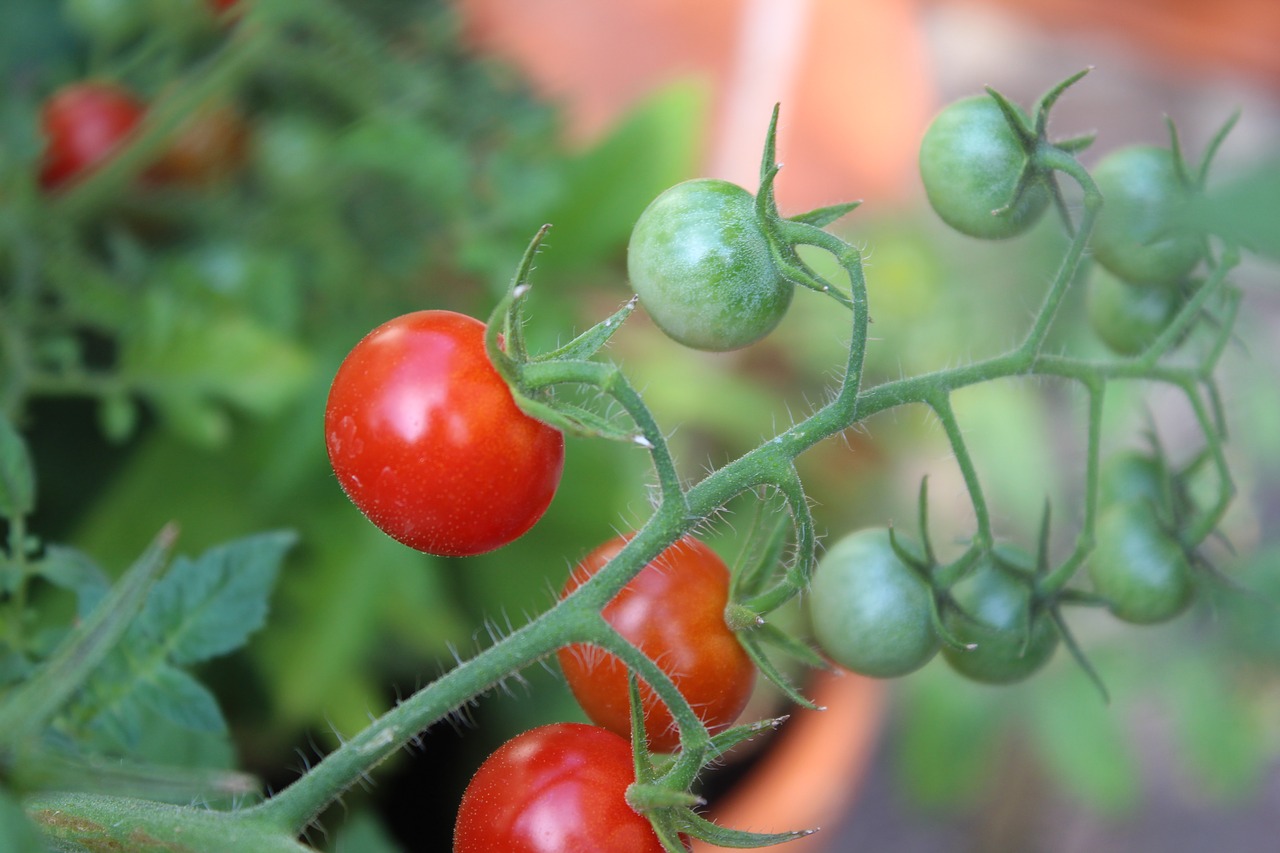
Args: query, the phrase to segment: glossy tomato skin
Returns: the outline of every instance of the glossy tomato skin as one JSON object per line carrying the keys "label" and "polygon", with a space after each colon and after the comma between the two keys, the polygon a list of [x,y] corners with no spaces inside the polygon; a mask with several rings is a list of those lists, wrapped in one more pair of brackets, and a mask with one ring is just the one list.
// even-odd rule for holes
{"label": "glossy tomato skin", "polygon": [[46,145],[40,166],[39,181],[45,190],[57,189],[86,176],[102,165],[139,124],[145,113],[144,104],[123,88],[103,81],[86,81],[66,86],[59,90],[44,104],[41,114],[41,123]]}
{"label": "glossy tomato skin", "polygon": [[761,339],[778,325],[791,303],[794,287],[779,274],[756,215],[754,197],[740,186],[721,180],[699,179],[678,184],[659,195],[643,212],[633,228],[628,247],[628,271],[633,289],[655,324],[671,338],[693,349],[724,351],[742,348]]}
{"label": "glossy tomato skin", "polygon": [[[940,642],[934,629],[932,615],[932,591],[924,579],[905,563],[892,546],[887,528],[871,528],[852,533],[832,545],[823,556],[815,572],[807,602],[817,644],[835,662],[852,671],[872,677],[883,678],[902,676],[923,666],[936,655]],[[903,537],[894,535],[904,547],[910,547]]]}
{"label": "glossy tomato skin", "polygon": [[1105,200],[1091,239],[1091,247],[1098,262],[1119,277],[1137,284],[1176,286],[1202,260],[1203,241],[1200,235],[1174,226],[1181,207],[1191,199],[1192,192],[1179,172],[1172,150],[1148,145],[1136,145],[1119,149],[1107,155],[1095,167],[1093,177]]}
{"label": "glossy tomato skin", "polygon": [[919,158],[920,173],[929,202],[937,214],[951,227],[969,236],[985,239],[1000,239],[1015,236],[1025,231],[1041,217],[1050,202],[1049,192],[1040,182],[1030,185],[1014,205],[996,216],[992,212],[1004,208],[1011,202],[1021,174],[1027,163],[1027,154],[996,101],[986,94],[959,100],[945,107],[933,120],[922,139]]}
{"label": "glossy tomato skin", "polygon": [[[1008,684],[1024,680],[1045,665],[1055,652],[1059,642],[1058,630],[1046,613],[1035,609],[1030,586],[1026,580],[1001,563],[988,559],[977,565],[971,573],[953,587],[952,593],[963,614],[951,609],[944,616],[944,623],[950,632],[963,643],[972,644],[974,648],[958,649],[947,645],[941,653],[954,670],[974,681],[991,684]],[[1032,561],[1020,552],[1004,551],[1003,558],[1029,571]]]}
{"label": "glossy tomato skin", "polygon": [[[695,538],[685,536],[648,565],[601,611],[605,619],[668,674],[712,733],[733,724],[751,696],[756,667],[724,620],[730,577],[728,568],[711,548]],[[594,647],[577,645],[560,650],[559,661],[574,696],[592,721],[620,735],[630,736],[627,670],[617,658]],[[659,752],[671,752],[679,745],[679,733],[668,709],[643,681],[639,684],[650,748]],[[612,539],[592,551],[572,573],[562,594],[568,595],[611,560],[632,537],[626,535]]]}
{"label": "glossy tomato skin", "polygon": [[463,795],[455,825],[453,853],[662,853],[663,849],[648,820],[625,803],[626,788],[636,779],[629,740],[602,728],[579,723],[559,723],[533,729],[506,742],[481,765]]}
{"label": "glossy tomato skin", "polygon": [[326,445],[335,474],[348,497],[379,529],[412,548],[442,556],[469,556],[499,548],[523,534],[543,515],[557,488],[564,464],[563,433],[522,413],[484,351],[484,325],[474,318],[448,311],[429,310],[402,315],[376,328],[355,346],[338,369],[329,393],[325,416]]}
{"label": "glossy tomato skin", "polygon": [[1095,591],[1107,601],[1109,609],[1118,619],[1135,624],[1152,624],[1170,620],[1184,612],[1193,601],[1195,588],[1194,573],[1183,546],[1162,525],[1154,505],[1146,501],[1131,501],[1113,505],[1103,512],[1097,523],[1095,549],[1089,560],[1088,569]]}

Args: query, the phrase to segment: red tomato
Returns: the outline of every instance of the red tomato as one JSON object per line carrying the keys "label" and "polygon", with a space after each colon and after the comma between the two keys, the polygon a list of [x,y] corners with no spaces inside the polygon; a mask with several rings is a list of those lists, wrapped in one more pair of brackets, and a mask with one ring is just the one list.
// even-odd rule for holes
{"label": "red tomato", "polygon": [[377,327],[355,346],[342,363],[331,386],[324,418],[327,450],[338,481],[352,502],[381,530],[410,547],[436,555],[469,556],[496,549],[522,535],[543,515],[557,488],[563,468],[563,433],[523,413],[485,353],[483,323],[450,311],[429,310],[406,314]]}
{"label": "red tomato", "polygon": [[465,791],[456,820],[453,853],[662,853],[663,848],[647,819],[629,807],[624,795],[635,777],[630,741],[603,729],[579,723],[562,723],[535,728],[506,742],[481,765]]}
{"label": "red tomato", "polygon": [[157,182],[194,186],[208,185],[228,176],[241,166],[246,158],[248,147],[248,128],[246,122],[234,108],[226,104],[214,104],[197,110],[177,129],[159,158],[146,173],[146,177]]}
{"label": "red tomato", "polygon": [[53,189],[85,176],[103,164],[120,144],[137,126],[145,114],[145,106],[126,90],[113,84],[99,81],[87,81],[66,86],[55,93],[44,105],[41,116],[42,129],[46,138],[46,146],[40,168],[39,182],[46,189]]}
{"label": "red tomato", "polygon": [[[712,548],[691,537],[684,537],[649,564],[601,611],[605,619],[668,674],[712,733],[735,722],[751,696],[756,667],[724,620],[730,577],[728,569]],[[592,721],[619,734],[630,736],[627,670],[618,658],[597,648],[580,644],[560,650],[559,661],[574,696]],[[679,732],[668,710],[648,686],[641,681],[640,688],[647,737],[654,751],[672,752],[679,743]],[[628,535],[610,540],[589,554],[571,575],[563,592],[566,596],[602,568],[632,538]]]}

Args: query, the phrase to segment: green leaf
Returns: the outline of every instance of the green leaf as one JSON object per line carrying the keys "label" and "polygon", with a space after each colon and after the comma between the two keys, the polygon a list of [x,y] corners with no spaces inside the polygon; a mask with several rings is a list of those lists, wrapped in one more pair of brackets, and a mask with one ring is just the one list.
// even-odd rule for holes
{"label": "green leaf", "polygon": [[1240,244],[1275,259],[1280,258],[1280,159],[1274,159],[1257,165],[1222,186],[1208,191],[1191,202],[1185,212],[1188,222],[1213,234]]}
{"label": "green leaf", "polygon": [[209,550],[196,559],[179,558],[165,577],[157,583],[134,629],[166,649],[168,658],[175,664],[187,665],[225,654],[243,646],[250,635],[264,625],[270,596],[283,558],[296,539],[288,532],[273,532],[248,537]]}
{"label": "green leaf", "polygon": [[1266,729],[1260,723],[1260,710],[1249,703],[1236,685],[1228,679],[1221,661],[1202,655],[1182,657],[1165,673],[1160,682],[1174,716],[1177,751],[1187,774],[1205,794],[1224,800],[1237,799],[1255,791],[1275,753],[1275,747],[1269,747]]}
{"label": "green leaf", "polygon": [[134,620],[156,576],[164,567],[168,552],[176,533],[172,528],[165,528],[89,617],[80,623],[59,645],[43,668],[33,677],[0,701],[0,744],[18,745],[35,736],[72,695],[89,679],[95,669],[115,648]]}
{"label": "green leaf", "polygon": [[13,518],[29,514],[35,507],[35,479],[34,468],[24,440],[8,419],[0,416],[0,515]]}
{"label": "green leaf", "polygon": [[45,842],[36,827],[26,815],[15,796],[5,788],[0,788],[0,850],[11,851],[38,851],[46,849]]}
{"label": "green leaf", "polygon": [[1122,725],[1123,720],[1091,690],[1083,689],[1078,679],[1045,677],[1034,692],[1028,721],[1037,751],[1042,756],[1054,779],[1086,803],[1091,810],[1104,815],[1117,816],[1130,811],[1139,803],[1141,784],[1136,760],[1129,746],[1129,734]]}
{"label": "green leaf", "polygon": [[693,175],[707,113],[707,92],[703,87],[682,83],[663,89],[639,104],[605,139],[570,164],[562,204],[547,213],[544,221],[553,222],[564,245],[547,254],[541,265],[548,269],[584,268],[600,262],[626,244],[635,221],[650,201],[666,188]]}
{"label": "green leaf", "polygon": [[136,694],[139,701],[180,727],[194,731],[215,733],[226,731],[226,724],[216,699],[207,688],[184,671],[168,665],[162,665],[153,672],[150,679],[137,685]]}
{"label": "green leaf", "polygon": [[101,601],[110,593],[111,583],[106,574],[92,558],[79,550],[64,546],[48,545],[42,558],[33,564],[33,573],[58,587],[76,594],[78,604],[77,611],[80,618],[86,618]]}

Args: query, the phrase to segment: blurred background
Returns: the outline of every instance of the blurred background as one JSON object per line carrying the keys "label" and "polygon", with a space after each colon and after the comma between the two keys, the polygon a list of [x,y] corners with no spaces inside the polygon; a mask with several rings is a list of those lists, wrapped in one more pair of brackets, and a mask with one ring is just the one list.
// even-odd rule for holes
{"label": "blurred background", "polygon": [[[784,214],[860,197],[865,205],[833,228],[865,251],[874,328],[865,381],[873,383],[997,353],[1021,336],[1066,245],[1054,221],[1017,240],[988,245],[948,232],[926,207],[915,169],[919,136],[942,104],[991,85],[1025,106],[1068,74],[1093,67],[1054,110],[1054,135],[1099,131],[1085,165],[1129,142],[1166,143],[1169,115],[1193,161],[1236,108],[1243,116],[1221,150],[1210,185],[1275,175],[1280,136],[1280,7],[1273,2],[833,0],[614,0],[379,0],[309,3],[280,0],[7,0],[0,14],[0,332],[0,403],[33,445],[41,486],[34,531],[122,570],[166,521],[177,520],[185,553],[261,529],[299,530],[268,624],[247,649],[200,672],[221,701],[230,728],[215,735],[153,729],[132,743],[104,739],[101,749],[204,766],[244,766],[278,789],[337,740],[490,639],[486,623],[518,623],[549,605],[573,562],[616,531],[642,524],[648,510],[646,457],[631,448],[570,439],[564,483],[545,519],[528,536],[493,554],[458,562],[412,553],[369,526],[332,482],[319,425],[329,381],[342,356],[369,328],[408,309],[446,307],[485,317],[539,224],[555,226],[535,272],[530,342],[547,347],[594,323],[628,298],[624,252],[631,224],[649,200],[675,181],[706,174],[754,187],[769,111],[780,101],[778,198]],[[1280,250],[1273,204],[1256,211],[1264,252],[1238,270],[1246,307],[1220,373],[1239,493],[1211,557],[1258,594],[1206,593],[1194,612],[1163,628],[1129,629],[1091,611],[1071,621],[1112,695],[1108,705],[1065,653],[1027,684],[997,690],[968,684],[938,662],[897,683],[826,677],[811,686],[828,712],[804,715],[706,780],[713,813],[744,829],[825,828],[786,850],[1001,851],[1269,850],[1280,827],[1280,551]],[[693,353],[665,340],[638,311],[609,348],[668,431],[683,473],[692,479],[750,449],[819,401],[842,362],[848,319],[803,293],[775,335],[736,354]],[[539,668],[467,710],[330,812],[310,841],[323,850],[446,850],[456,803],[469,774],[500,741],[538,723],[581,717],[555,671]],[[1055,548],[1068,549],[1080,516],[1083,402],[1075,388],[1002,381],[955,397],[1001,536],[1031,544],[1046,496],[1055,505]],[[937,421],[907,408],[885,414],[799,460],[820,529],[831,539],[862,526],[912,523],[919,479],[928,475],[937,543],[954,554],[973,528],[968,499]],[[36,186],[40,106],[59,86],[86,78],[113,79],[202,139],[230,139],[180,182],[155,184],[124,168],[54,195]],[[1139,447],[1152,429],[1175,462],[1201,449],[1186,403],[1156,387],[1133,385],[1109,393],[1106,448]],[[1100,356],[1074,293],[1053,333],[1056,349]],[[763,689],[752,713],[779,713],[780,699]],[[712,543],[732,554],[733,512]]]}

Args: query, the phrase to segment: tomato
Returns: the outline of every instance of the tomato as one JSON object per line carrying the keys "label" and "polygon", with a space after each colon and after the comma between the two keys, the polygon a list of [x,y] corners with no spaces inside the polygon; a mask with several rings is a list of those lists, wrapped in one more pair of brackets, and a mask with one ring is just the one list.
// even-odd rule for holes
{"label": "tomato", "polygon": [[790,304],[795,287],[781,276],[773,261],[768,242],[757,219],[753,195],[737,185],[720,180],[700,179],[681,183],[663,192],[645,209],[634,226],[628,248],[628,271],[633,288],[656,325],[674,340],[698,350],[725,351],[742,348],[761,339],[778,325]]}
{"label": "tomato", "polygon": [[147,177],[157,182],[193,186],[206,185],[227,177],[241,166],[246,159],[248,136],[247,124],[236,109],[226,104],[214,104],[197,110],[175,132],[159,158],[147,172]]}
{"label": "tomato", "polygon": [[1135,283],[1176,285],[1198,264],[1203,254],[1202,235],[1175,227],[1176,217],[1192,195],[1192,190],[1180,174],[1171,149],[1139,145],[1119,149],[1104,157],[1092,173],[1104,201],[1091,238],[1091,246],[1096,260],[1117,276]]}
{"label": "tomato", "polygon": [[[893,549],[887,528],[872,528],[850,534],[828,549],[817,566],[807,601],[814,634],[820,648],[835,662],[853,671],[882,679],[906,674],[926,664],[938,652],[939,642],[932,619],[932,588]],[[909,543],[895,533],[900,544],[909,547]]]}
{"label": "tomato", "polygon": [[1117,355],[1134,356],[1144,351],[1169,325],[1178,313],[1183,301],[1179,288],[1173,287],[1132,284],[1117,277],[1098,265],[1092,272],[1086,296],[1086,312],[1091,326],[1100,339]]}
{"label": "tomato", "polygon": [[920,147],[919,166],[922,180],[930,205],[948,225],[966,235],[986,239],[1008,238],[1024,232],[1039,219],[1049,204],[1050,194],[1043,182],[1038,180],[1028,185],[1017,199],[1012,198],[1028,161],[1027,152],[995,100],[986,94],[959,100],[944,108],[934,119],[926,131]]}
{"label": "tomato", "polygon": [[[710,547],[693,537],[680,539],[640,571],[602,610],[603,618],[668,674],[702,721],[713,733],[734,723],[750,698],[755,678],[755,666],[723,619],[728,599],[730,574],[726,565]],[[575,698],[592,721],[620,735],[629,736],[631,727],[626,668],[618,658],[595,647],[579,644],[560,650],[559,662]],[[640,690],[649,747],[658,752],[671,752],[679,745],[679,732],[668,709],[648,686],[641,681]],[[571,593],[619,553],[632,535],[614,537],[588,554],[567,580],[563,595]]]}
{"label": "tomato", "polygon": [[102,165],[139,124],[145,113],[145,106],[124,88],[103,81],[86,81],[66,86],[59,90],[44,104],[41,114],[41,126],[47,141],[40,167],[39,182],[46,189],[55,189],[88,175]]}
{"label": "tomato", "polygon": [[209,5],[215,13],[220,15],[228,13],[238,5],[239,0],[208,0]]}
{"label": "tomato", "polygon": [[1088,567],[1095,591],[1106,600],[1112,613],[1123,621],[1140,624],[1163,622],[1173,618],[1188,608],[1194,596],[1193,568],[1181,543],[1163,527],[1154,507],[1146,502],[1134,501],[1112,505],[1100,517],[1095,531],[1096,543]]}
{"label": "tomato", "polygon": [[626,789],[636,779],[629,740],[607,730],[581,723],[562,723],[539,727],[510,739],[484,761],[464,791],[455,825],[452,853],[662,853],[663,848],[647,818],[633,810],[625,800]]}
{"label": "tomato", "polygon": [[[950,607],[944,615],[944,624],[957,640],[975,647],[967,649],[943,647],[943,656],[955,671],[974,681],[993,684],[1007,684],[1025,679],[1043,666],[1053,655],[1059,640],[1057,629],[1048,615],[1034,604],[1029,578],[1016,573],[1001,562],[988,558],[977,565],[972,572],[953,587],[952,594],[962,613]],[[1030,561],[1018,552],[1002,550],[1001,557],[1029,570]]]}
{"label": "tomato", "polygon": [[406,545],[432,554],[454,556],[479,554],[505,545],[526,532],[543,514],[557,489],[563,466],[563,433],[524,414],[486,355],[482,322],[450,311],[429,310],[406,314],[377,327],[355,346],[341,364],[331,386],[324,418],[327,450],[338,481],[350,499],[377,527]]}
{"label": "tomato", "polygon": [[1102,465],[1099,477],[1099,504],[1104,508],[1120,503],[1147,502],[1156,507],[1164,507],[1168,501],[1165,492],[1163,464],[1157,457],[1141,451],[1129,449],[1118,452],[1107,459]]}

